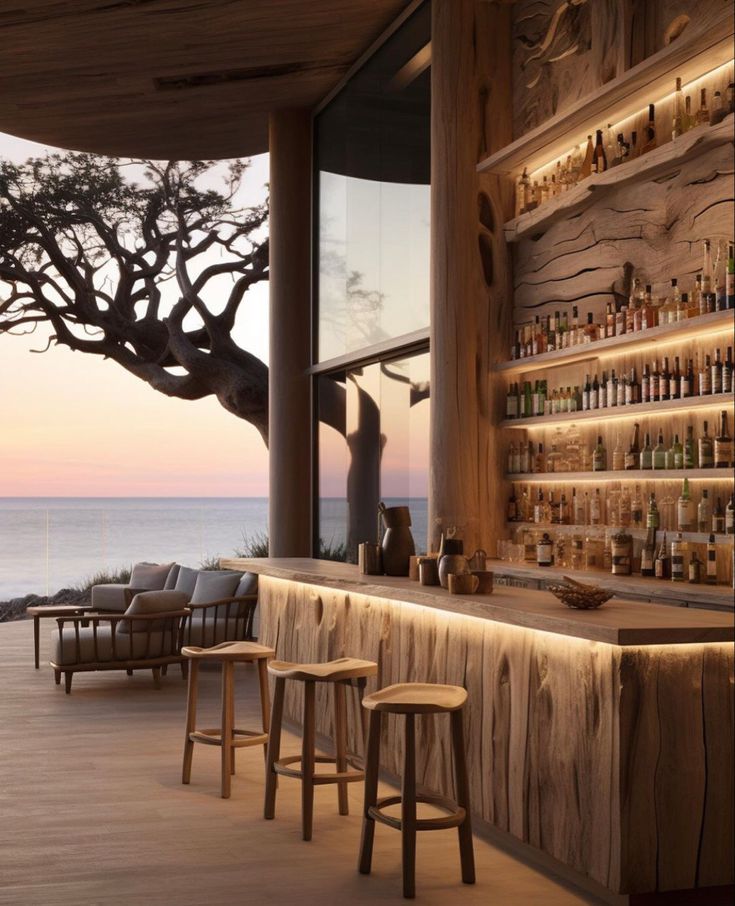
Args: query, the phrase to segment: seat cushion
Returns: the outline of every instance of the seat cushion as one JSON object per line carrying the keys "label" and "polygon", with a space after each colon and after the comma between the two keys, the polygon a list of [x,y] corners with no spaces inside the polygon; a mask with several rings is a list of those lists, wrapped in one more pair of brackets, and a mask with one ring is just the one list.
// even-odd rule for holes
{"label": "seat cushion", "polygon": [[131,575],[129,585],[135,589],[152,590],[163,590],[174,563],[170,563],[161,565],[157,564],[139,563],[134,565]]}
{"label": "seat cushion", "polygon": [[203,604],[233,597],[242,577],[242,573],[225,571],[201,571],[198,576],[191,599],[191,604]]}
{"label": "seat cushion", "polygon": [[164,657],[175,653],[175,641],[171,637],[171,633],[152,632],[149,638],[147,633],[135,632],[126,636],[116,635],[115,642],[115,655],[113,656],[111,625],[103,622],[98,625],[96,635],[96,648],[92,625],[79,630],[79,653],[77,649],[75,630],[70,626],[65,626],[61,637],[57,628],[52,635],[52,663],[60,667],[78,664],[103,663],[150,658]]}
{"label": "seat cushion", "polygon": [[179,567],[177,578],[174,587],[176,591],[180,591],[186,593],[190,599],[194,592],[195,586],[200,570],[187,567],[183,565]]}
{"label": "seat cushion", "polygon": [[[161,613],[176,611],[184,609],[189,600],[185,593],[172,590],[162,590],[137,593],[125,613],[127,615]],[[151,626],[148,621],[123,621],[117,624],[117,633],[126,634],[132,632],[147,632],[149,628],[153,631],[161,631],[167,627],[165,621],[155,620]]]}
{"label": "seat cushion", "polygon": [[165,590],[174,590],[176,585],[181,565],[174,563],[171,568],[167,577],[164,587]]}
{"label": "seat cushion", "polygon": [[256,594],[258,589],[258,575],[253,573],[245,572],[240,580],[235,592],[235,597]]}
{"label": "seat cushion", "polygon": [[110,584],[93,585],[91,593],[91,603],[94,610],[98,610],[123,613],[127,607],[126,596],[126,591],[129,586],[122,584]]}

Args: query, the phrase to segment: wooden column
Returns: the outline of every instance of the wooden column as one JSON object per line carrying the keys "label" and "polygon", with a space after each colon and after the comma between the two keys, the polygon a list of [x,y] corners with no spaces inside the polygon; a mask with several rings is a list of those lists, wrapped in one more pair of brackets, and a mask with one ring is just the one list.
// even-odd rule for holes
{"label": "wooden column", "polygon": [[311,382],[306,370],[310,367],[311,335],[311,112],[305,109],[285,109],[271,113],[269,127],[270,176],[270,320],[269,417],[270,461],[269,536],[271,556],[310,556],[312,539],[311,501],[312,495],[312,423]]}
{"label": "wooden column", "polygon": [[508,357],[512,295],[509,260],[502,223],[512,215],[512,185],[495,177],[479,177],[474,167],[480,158],[511,142],[511,27],[509,6],[472,0],[434,0],[432,7],[432,173],[431,428],[430,533],[433,544],[447,526],[457,525],[470,553],[478,545],[493,552],[495,540],[504,533],[506,487],[503,479],[505,452],[496,423],[505,415],[502,383],[491,376],[492,363]]}

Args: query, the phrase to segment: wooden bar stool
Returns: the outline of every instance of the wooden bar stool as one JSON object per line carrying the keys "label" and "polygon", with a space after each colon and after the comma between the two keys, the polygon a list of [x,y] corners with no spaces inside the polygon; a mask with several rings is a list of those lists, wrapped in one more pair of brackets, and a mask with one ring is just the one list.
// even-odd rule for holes
{"label": "wooden bar stool", "polygon": [[[275,679],[275,683],[266,768],[266,783],[264,813],[266,819],[274,819],[277,781],[277,774],[300,779],[302,783],[302,837],[307,841],[312,839],[314,785],[334,783],[338,785],[339,815],[348,815],[347,783],[364,780],[364,770],[348,770],[354,760],[347,752],[347,730],[345,686],[356,686],[361,701],[367,678],[377,674],[377,663],[351,658],[342,658],[322,664],[303,664],[273,661],[268,666],[268,671]],[[305,682],[304,697],[302,755],[280,758],[280,744],[286,679]],[[332,683],[334,689],[335,757],[315,756],[315,686],[317,682]],[[335,764],[336,771],[329,773],[315,773],[315,763]],[[300,770],[289,766],[296,762],[301,762]]]}
{"label": "wooden bar stool", "polygon": [[[182,654],[190,660],[182,783],[190,783],[194,743],[201,743],[220,746],[222,750],[221,765],[221,798],[229,798],[231,791],[231,776],[235,771],[235,748],[264,745],[264,756],[267,752],[269,721],[269,698],[267,672],[267,661],[276,655],[274,649],[252,642],[222,642],[210,648],[191,646],[182,648]],[[237,729],[234,725],[234,667],[236,663],[246,663],[255,661],[258,665],[262,719],[262,731]],[[199,663],[206,662],[222,662],[222,713],[221,728],[196,730],[196,717]]]}
{"label": "wooden bar stool", "polygon": [[[475,883],[475,869],[469,803],[469,791],[463,731],[462,710],[467,699],[466,690],[457,686],[415,683],[402,683],[389,686],[365,697],[362,706],[371,712],[368,733],[363,823],[359,862],[359,872],[370,874],[376,820],[402,831],[403,895],[408,898],[415,897],[415,859],[417,831],[458,827],[462,882],[470,884]],[[450,713],[457,802],[446,797],[416,795],[415,744],[415,715]],[[380,747],[381,717],[383,712],[405,715],[404,765],[401,795],[377,799]],[[416,818],[417,802],[430,804],[446,811],[445,815],[429,818]],[[401,818],[385,814],[381,809],[399,804],[401,808]]]}

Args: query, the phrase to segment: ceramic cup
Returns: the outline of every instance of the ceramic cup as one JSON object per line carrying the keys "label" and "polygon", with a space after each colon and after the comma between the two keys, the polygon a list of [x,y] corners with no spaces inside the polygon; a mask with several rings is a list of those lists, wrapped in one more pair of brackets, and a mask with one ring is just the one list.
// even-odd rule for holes
{"label": "ceramic cup", "polygon": [[479,583],[477,591],[481,594],[491,594],[493,591],[493,572],[485,570],[473,570],[472,575],[478,577]]}
{"label": "ceramic cup", "polygon": [[365,542],[358,545],[358,563],[360,573],[364,575],[383,575],[381,546],[376,543]]}
{"label": "ceramic cup", "polygon": [[438,561],[436,557],[418,557],[419,581],[423,586],[434,586],[439,585],[438,565]]}
{"label": "ceramic cup", "polygon": [[414,581],[419,581],[419,563],[420,557],[415,555],[409,556],[409,578]]}
{"label": "ceramic cup", "polygon": [[448,586],[451,594],[473,594],[477,592],[481,580],[475,575],[471,573],[454,574],[450,573],[448,576]]}

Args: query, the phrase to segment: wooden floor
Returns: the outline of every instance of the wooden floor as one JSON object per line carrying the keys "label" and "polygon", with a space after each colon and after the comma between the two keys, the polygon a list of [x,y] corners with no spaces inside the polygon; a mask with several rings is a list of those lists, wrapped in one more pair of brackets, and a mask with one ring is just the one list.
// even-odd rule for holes
{"label": "wooden floor", "polygon": [[[167,906],[193,904],[333,904],[401,903],[400,834],[378,825],[372,876],[361,876],[356,871],[362,784],[351,784],[350,817],[339,817],[334,787],[316,788],[314,841],[306,844],[300,840],[299,784],[281,779],[275,822],[262,820],[263,766],[261,749],[240,751],[231,800],[219,799],[218,748],[196,747],[191,787],[180,785],[185,686],[176,667],[156,691],[149,671],[129,678],[122,672],[76,674],[71,696],[55,685],[50,667],[33,670],[31,621],[0,624],[0,904]],[[460,883],[456,831],[442,831],[419,835],[416,894],[421,904],[495,904],[499,906],[569,906],[590,902],[476,837],[478,883],[473,888]],[[238,726],[257,726],[258,698],[255,670],[237,669]],[[202,671],[200,709],[211,727],[218,722],[219,672]],[[285,735],[283,753],[298,752],[298,738]],[[47,652],[51,621],[43,621],[42,656]]]}

